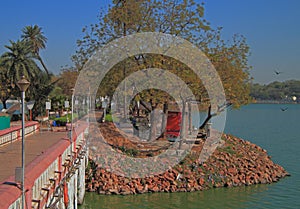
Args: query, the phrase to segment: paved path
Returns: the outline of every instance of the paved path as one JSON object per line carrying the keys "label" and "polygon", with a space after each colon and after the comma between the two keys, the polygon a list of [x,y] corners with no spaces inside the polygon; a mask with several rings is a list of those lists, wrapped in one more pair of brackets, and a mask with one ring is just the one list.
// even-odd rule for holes
{"label": "paved path", "polygon": [[[67,132],[40,132],[30,136],[25,137],[25,161],[26,165],[33,161],[36,157],[40,155],[47,149],[56,143],[61,140],[67,140]],[[15,167],[21,167],[21,160],[22,144],[20,139],[16,141],[2,146],[0,146],[0,185],[4,181],[9,177],[15,174]]]}

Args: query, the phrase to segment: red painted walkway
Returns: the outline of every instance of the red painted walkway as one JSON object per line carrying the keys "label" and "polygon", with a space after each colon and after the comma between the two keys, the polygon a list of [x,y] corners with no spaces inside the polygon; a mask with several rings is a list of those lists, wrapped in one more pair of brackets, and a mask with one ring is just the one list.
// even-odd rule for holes
{"label": "red painted walkway", "polygon": [[[62,140],[67,140],[67,132],[40,132],[30,136],[25,137],[25,161],[27,166],[31,162],[36,158],[45,152],[48,148]],[[9,177],[15,174],[15,167],[21,167],[21,140],[17,140],[17,141],[0,146],[0,185]]]}

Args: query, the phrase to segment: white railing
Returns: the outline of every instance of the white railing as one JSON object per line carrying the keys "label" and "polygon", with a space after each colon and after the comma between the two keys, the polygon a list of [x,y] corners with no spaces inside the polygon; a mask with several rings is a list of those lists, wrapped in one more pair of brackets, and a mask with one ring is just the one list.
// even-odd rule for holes
{"label": "white railing", "polygon": [[[14,127],[0,131],[0,146],[5,144],[10,143],[22,137],[22,128],[21,126],[17,126],[15,127]],[[38,122],[30,122],[26,124],[25,129],[25,136],[27,136],[36,132],[39,130],[39,126]]]}

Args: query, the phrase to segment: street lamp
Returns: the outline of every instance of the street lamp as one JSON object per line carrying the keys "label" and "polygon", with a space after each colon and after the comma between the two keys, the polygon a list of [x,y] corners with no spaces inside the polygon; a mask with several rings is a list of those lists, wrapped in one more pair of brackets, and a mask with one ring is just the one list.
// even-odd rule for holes
{"label": "street lamp", "polygon": [[26,77],[22,75],[21,80],[18,81],[17,84],[21,92],[22,102],[22,183],[21,181],[22,189],[22,208],[24,209],[25,203],[25,176],[24,178],[25,172],[25,139],[24,141],[25,135],[24,137],[25,133],[25,106],[24,102],[25,98],[25,92],[29,86],[30,84],[30,82],[24,78]]}
{"label": "street lamp", "polygon": [[71,90],[72,95],[71,96],[71,130],[70,134],[71,146],[71,152],[72,150],[73,134],[73,128],[74,112],[74,93],[75,89],[73,87]]}

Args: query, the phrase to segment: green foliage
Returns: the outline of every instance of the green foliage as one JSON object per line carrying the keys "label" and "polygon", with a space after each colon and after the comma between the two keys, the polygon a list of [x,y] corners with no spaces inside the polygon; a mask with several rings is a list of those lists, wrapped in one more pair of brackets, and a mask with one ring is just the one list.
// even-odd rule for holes
{"label": "green foliage", "polygon": [[113,118],[111,114],[107,114],[105,117],[105,121],[108,122],[113,122]]}
{"label": "green foliage", "polygon": [[114,1],[107,11],[100,11],[99,20],[97,24],[92,24],[88,27],[83,28],[84,37],[80,40],[77,41],[78,47],[77,53],[72,58],[79,70],[91,56],[98,47],[104,45],[114,39],[124,36],[140,32],[158,32],[178,35],[195,43],[198,42],[201,32],[209,30],[209,25],[203,17],[204,15],[204,8],[202,4],[195,3],[195,0],[187,0],[181,1],[173,0],[169,1],[161,0],[142,0],[138,1],[134,0],[124,0],[120,1]]}
{"label": "green foliage", "polygon": [[56,122],[57,126],[66,126],[68,120],[69,121],[70,121],[70,116],[69,119],[68,118],[63,116],[64,117],[56,118],[53,120]]}
{"label": "green foliage", "polygon": [[135,149],[126,149],[126,147],[122,147],[124,146],[118,148],[124,153],[129,156],[136,157],[139,153],[139,151]]}
{"label": "green foliage", "polygon": [[[68,121],[70,123],[72,116],[71,114],[67,114],[67,115],[57,118],[54,119],[54,120],[58,126],[65,126]],[[73,114],[74,118],[75,121],[77,117],[78,119],[78,114]]]}
{"label": "green foliage", "polygon": [[[8,98],[20,98],[20,92],[16,84],[20,79],[23,74],[30,83],[30,85],[26,93],[26,100],[34,100],[35,102],[33,113],[34,117],[43,113],[45,109],[45,102],[54,85],[51,81],[51,74],[49,74],[39,55],[39,50],[45,48],[45,44],[47,39],[43,34],[40,27],[36,25],[32,26],[27,26],[22,30],[23,34],[21,35],[22,40],[10,41],[10,45],[5,46],[8,52],[3,53],[0,58],[0,71],[1,81],[0,85],[1,95],[1,101],[5,103]],[[38,60],[44,68],[45,72],[40,69],[36,62]]]}
{"label": "green foliage", "polygon": [[[192,0],[142,0],[138,1],[134,0],[121,0],[119,1],[114,1],[107,11],[101,11],[98,22],[82,29],[84,34],[82,39],[77,41],[78,49],[72,59],[75,64],[76,68],[80,71],[84,65],[98,49],[115,39],[141,32],[158,32],[180,37],[190,42],[202,50],[211,61],[218,73],[222,81],[228,103],[233,104],[234,108],[251,102],[249,86],[249,71],[251,68],[248,63],[249,47],[244,37],[240,35],[234,35],[232,40],[226,41],[221,38],[221,28],[213,29],[204,17],[204,5]],[[137,54],[122,61],[114,66],[102,81],[101,86],[98,91],[98,95],[112,97],[117,86],[129,75],[135,72],[145,69],[154,68],[167,70],[182,79],[195,96],[204,106],[208,107],[211,102],[206,89],[201,80],[211,81],[211,76],[209,75],[201,79],[187,66],[175,59],[161,55],[158,51],[156,54]],[[162,91],[148,88],[138,95],[144,101],[149,103],[151,115],[150,118],[151,127],[149,139],[156,135],[154,110],[161,108],[164,103],[171,102],[171,97]],[[183,104],[187,98],[192,98],[191,95],[182,96],[182,86],[178,85],[173,89],[179,93]],[[122,104],[125,100],[122,95],[116,103]],[[186,53],[190,60],[199,59],[199,57],[194,57]],[[133,94],[132,89],[126,89],[126,94]],[[173,82],[165,82],[165,85],[171,85]],[[139,46],[138,40],[137,39],[135,45]],[[142,90],[136,89],[138,93]],[[150,77],[145,73],[145,77]],[[152,81],[157,79],[147,79]]]}
{"label": "green foliage", "polygon": [[10,79],[5,70],[4,67],[1,70],[1,63],[0,66],[0,101],[2,102],[4,110],[5,109],[7,109],[6,105],[6,101],[10,98],[14,89],[10,82],[9,83]]}
{"label": "green foliage", "polygon": [[[112,40],[124,36],[141,32],[158,32],[170,34],[184,38],[200,48],[211,60],[219,74],[223,83],[227,99],[231,103],[236,107],[251,102],[249,95],[249,71],[251,67],[248,64],[249,48],[244,37],[239,35],[234,35],[231,41],[224,41],[221,37],[221,28],[213,30],[204,18],[204,4],[199,4],[192,0],[181,1],[147,0],[136,1],[134,0],[124,0],[120,1],[114,1],[107,11],[102,11],[99,17],[99,22],[83,29],[84,37],[77,42],[78,46],[78,50],[72,58],[79,71],[97,48],[106,44]],[[131,73],[141,69],[154,68],[166,69],[180,77],[189,87],[201,102],[209,102],[208,95],[200,79],[186,66],[174,59],[158,55],[147,54],[133,56],[114,66],[104,79],[98,93],[103,96],[108,95],[112,95],[116,86],[126,77]],[[148,100],[151,104],[151,108],[156,108],[158,103],[163,103],[166,98],[164,94],[156,94],[153,97],[152,89],[144,95],[144,99]],[[153,101],[153,98],[162,98],[158,101]]]}
{"label": "green foliage", "polygon": [[105,119],[106,122],[119,122],[119,118],[115,118],[111,115],[113,114],[106,114]]}
{"label": "green foliage", "polygon": [[66,95],[64,94],[63,93],[62,87],[61,89],[60,87],[55,85],[53,89],[52,90],[49,95],[49,99],[51,100],[52,109],[57,110],[55,111],[60,110],[64,108],[64,101],[68,100],[67,99]]}
{"label": "green foliage", "polygon": [[72,89],[74,88],[76,83],[77,77],[79,73],[76,68],[68,67],[61,69],[61,72],[57,78],[58,79],[57,84],[58,87],[61,88],[62,92],[59,92],[65,95],[70,97],[72,93]]}
{"label": "green foliage", "polygon": [[41,71],[39,76],[31,82],[31,84],[29,88],[26,93],[28,99],[33,101],[34,99],[35,103],[33,111],[33,115],[34,117],[41,114],[45,114],[46,112],[45,107],[46,101],[50,100],[49,99],[49,95],[52,91],[53,87],[54,89],[55,82],[51,82],[50,78],[49,80],[49,76],[51,77],[53,75],[49,74],[49,75],[45,72]]}
{"label": "green foliage", "polygon": [[256,84],[252,84],[251,87],[251,96],[258,101],[271,101],[286,102],[290,102],[292,101],[292,97],[295,95],[299,102],[300,94],[300,81],[294,80],[290,80],[288,81],[280,82],[276,81],[266,85]]}
{"label": "green foliage", "polygon": [[222,152],[230,154],[236,154],[236,151],[234,150],[232,145],[228,145],[228,146],[218,148],[219,151]]}
{"label": "green foliage", "polygon": [[11,45],[7,45],[5,46],[8,51],[3,54],[0,59],[1,66],[2,66],[9,78],[11,83],[15,84],[21,77],[23,74],[28,80],[32,81],[37,77],[39,76],[40,70],[34,60],[34,55],[30,52],[32,52],[32,48],[31,47],[27,42],[18,40],[19,41],[13,42],[15,41],[10,41]]}
{"label": "green foliage", "polygon": [[48,76],[49,74],[49,72],[44,63],[42,59],[39,54],[40,49],[45,49],[46,47],[47,38],[44,36],[42,30],[40,26],[35,25],[33,26],[27,26],[22,29],[23,34],[22,34],[21,38],[31,47],[32,52],[39,61],[43,67]]}

